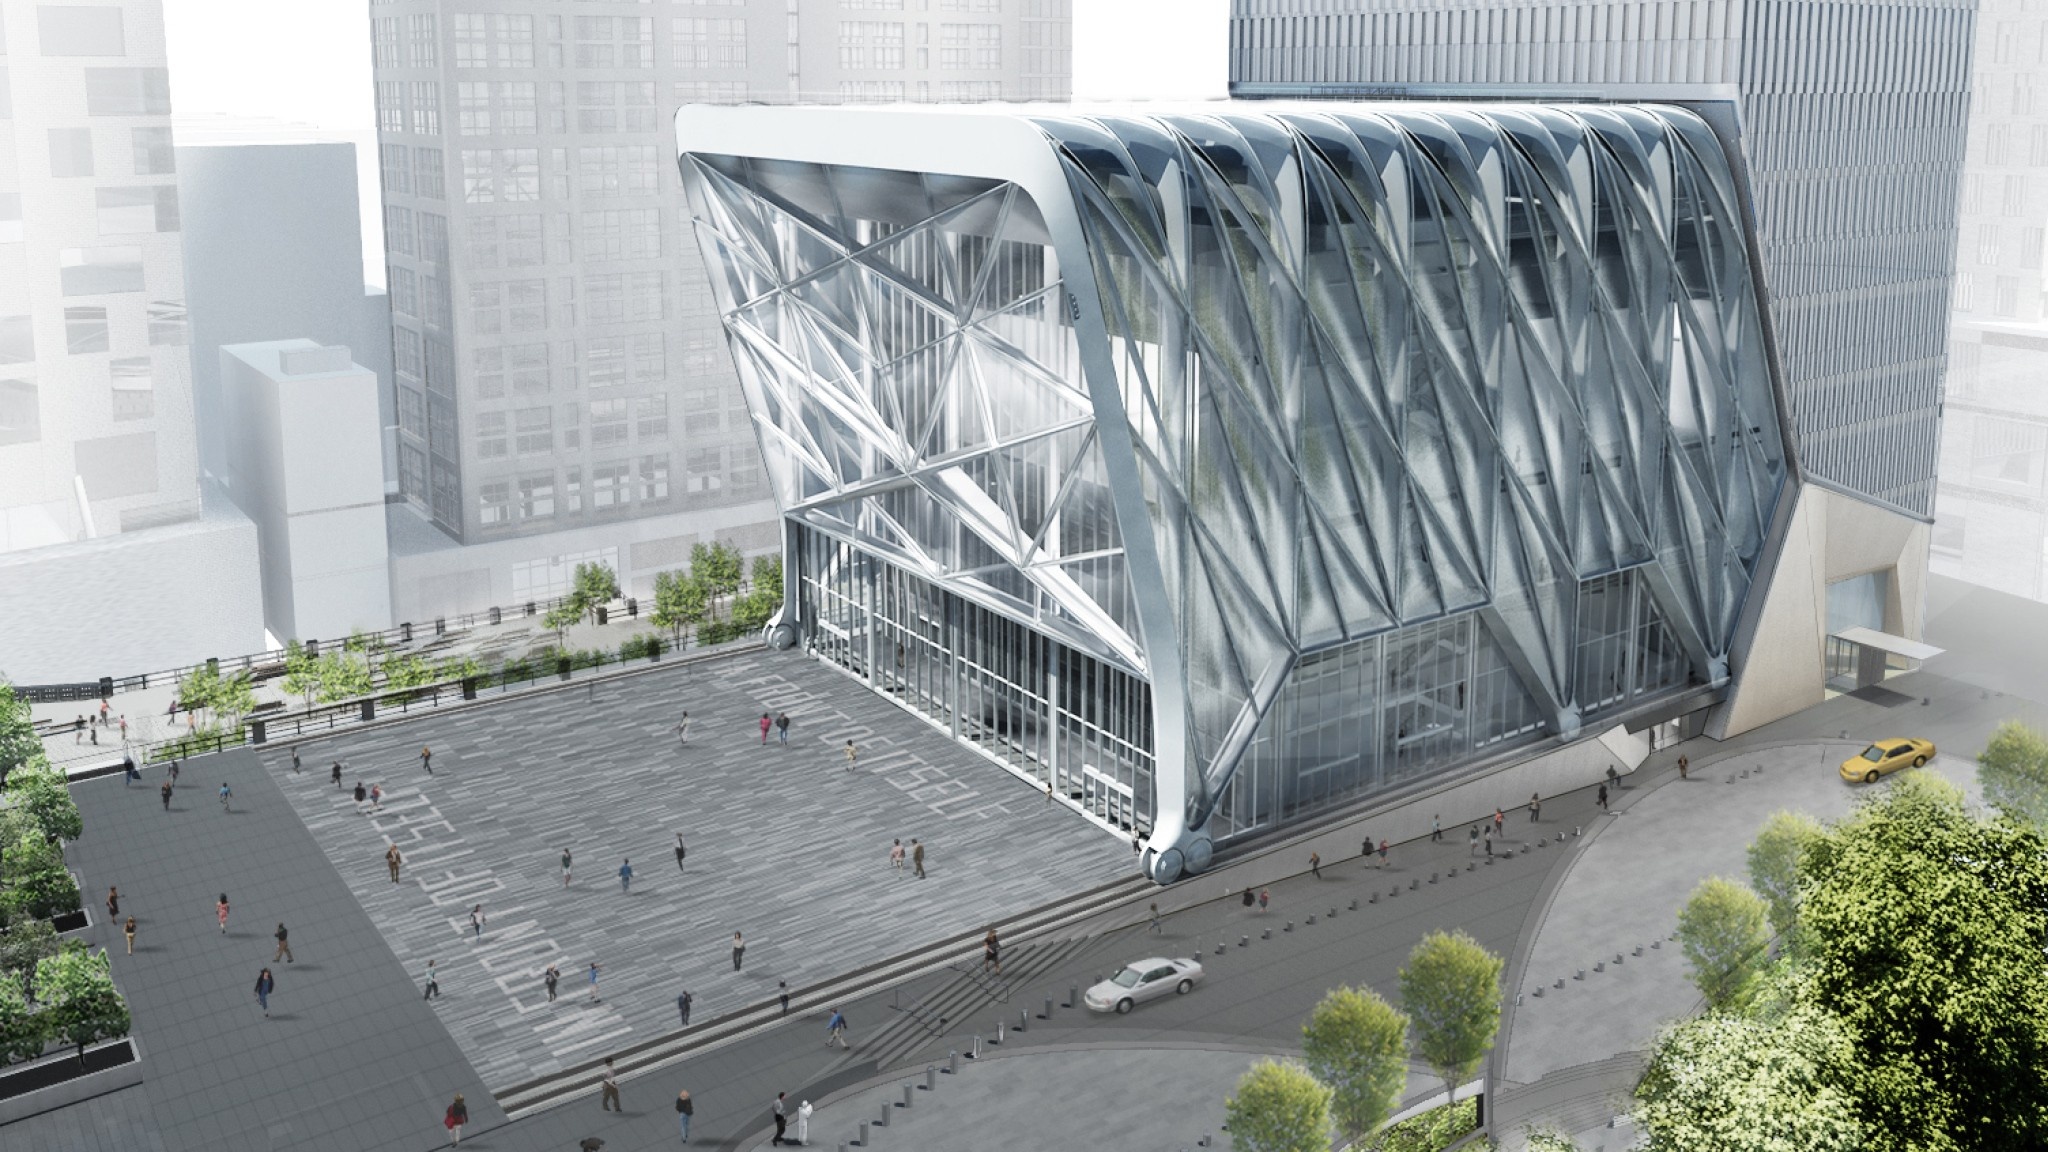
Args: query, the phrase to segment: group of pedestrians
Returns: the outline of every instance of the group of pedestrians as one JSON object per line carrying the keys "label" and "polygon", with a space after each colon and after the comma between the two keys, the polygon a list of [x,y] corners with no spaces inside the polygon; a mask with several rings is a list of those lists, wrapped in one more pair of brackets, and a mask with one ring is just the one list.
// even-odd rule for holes
{"label": "group of pedestrians", "polygon": [[895,838],[887,855],[892,869],[899,872],[904,871],[906,856],[912,866],[914,878],[927,879],[925,870],[926,850],[919,839],[913,838],[907,851],[900,838]]}
{"label": "group of pedestrians", "polygon": [[116,717],[111,716],[108,702],[104,698],[95,712],[90,714],[79,714],[74,725],[74,745],[81,744],[89,737],[92,746],[100,745],[99,733],[103,728],[111,734],[118,723],[120,741],[125,746],[129,733],[128,723],[124,713]]}

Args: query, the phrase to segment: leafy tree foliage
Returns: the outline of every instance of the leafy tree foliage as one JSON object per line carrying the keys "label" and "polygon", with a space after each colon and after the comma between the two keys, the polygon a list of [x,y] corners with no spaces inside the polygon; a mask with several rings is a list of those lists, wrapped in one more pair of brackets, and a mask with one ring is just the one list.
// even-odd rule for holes
{"label": "leafy tree foliage", "polygon": [[13,925],[27,919],[46,919],[81,907],[77,883],[65,867],[61,849],[32,824],[16,824],[17,834],[0,855],[0,924]]}
{"label": "leafy tree foliage", "polygon": [[706,594],[712,605],[712,617],[717,618],[716,601],[737,592],[744,577],[744,557],[736,547],[723,542],[701,543],[692,546],[690,569],[692,576],[702,583]]}
{"label": "leafy tree foliage", "polygon": [[0,981],[0,1065],[33,1059],[41,1054],[47,1043],[46,1021],[42,1015],[31,1011],[20,980],[9,978]]}
{"label": "leafy tree foliage", "polygon": [[1341,1134],[1355,1141],[1377,1129],[1397,1107],[1406,1083],[1407,1067],[1406,1043],[1409,1020],[1373,990],[1343,987],[1331,990],[1315,1008],[1304,1028],[1304,1065],[1332,1093],[1331,1114]]}
{"label": "leafy tree foliage", "polygon": [[437,674],[433,665],[427,658],[417,655],[401,655],[386,658],[384,665],[384,674],[387,685],[397,688],[413,688],[422,687],[436,682]]}
{"label": "leafy tree foliage", "polygon": [[2017,721],[2008,721],[1997,729],[1978,760],[1980,780],[1986,800],[2013,818],[2037,829],[2048,829],[2048,737]]}
{"label": "leafy tree foliage", "polygon": [[17,769],[45,762],[43,743],[34,731],[30,703],[15,693],[10,683],[0,678],[0,786],[4,786],[10,774]]}
{"label": "leafy tree foliage", "polygon": [[1412,1024],[1416,1055],[1443,1079],[1450,1094],[1475,1071],[1495,1038],[1500,1014],[1502,961],[1461,930],[1453,933],[1432,932],[1420,941],[1399,973],[1402,1005]]}
{"label": "leafy tree foliage", "polygon": [[1240,1152],[1329,1152],[1331,1091],[1297,1063],[1262,1060],[1247,1071],[1237,1084],[1235,1094],[1226,1099],[1225,1110],[1233,1148]]}
{"label": "leafy tree foliage", "polygon": [[585,614],[585,605],[580,596],[573,594],[551,608],[542,617],[542,625],[555,632],[558,647],[563,641],[565,629],[581,621]]}
{"label": "leafy tree foliage", "polygon": [[598,608],[617,598],[620,592],[615,573],[608,565],[596,562],[579,563],[574,571],[572,599],[583,613],[588,615],[594,623]]}
{"label": "leafy tree foliage", "polygon": [[1803,1006],[1775,1022],[1715,1013],[1676,1024],[1660,1036],[1651,1065],[1639,1089],[1635,1120],[1647,1139],[1645,1152],[1846,1152],[1866,1146],[1856,1099],[1843,1087],[1853,1078],[1855,1053],[1846,1030],[1824,1011]]}
{"label": "leafy tree foliage", "polygon": [[2048,846],[2033,828],[2008,819],[1980,820],[1967,814],[1959,791],[1939,778],[1914,773],[1838,825],[1802,855],[1802,919],[1812,952],[1812,996],[1842,1022],[1855,1053],[1854,1089],[1875,1150],[2048,1148]]}
{"label": "leafy tree foliage", "polygon": [[1781,810],[1770,817],[1749,847],[1747,857],[1750,887],[1766,901],[1771,929],[1789,951],[1797,947],[1798,867],[1802,851],[1825,832],[1820,823],[1804,813]]}
{"label": "leafy tree foliage", "polygon": [[1719,877],[1710,877],[1700,883],[1679,914],[1678,938],[1692,971],[1692,979],[1712,1008],[1726,1007],[1740,995],[1767,958],[1766,902],[1743,886]]}
{"label": "leafy tree foliage", "polygon": [[127,1035],[131,1022],[128,1009],[112,984],[109,961],[104,951],[95,954],[76,944],[38,963],[34,980],[35,996],[51,1037],[61,1037],[77,1047],[82,1061],[85,1046],[97,1040]]}
{"label": "leafy tree foliage", "polygon": [[655,584],[655,607],[649,619],[655,626],[671,630],[673,639],[680,645],[685,629],[694,627],[705,620],[709,605],[709,594],[701,580],[691,573],[672,570],[658,573]]}
{"label": "leafy tree foliage", "polygon": [[1579,1146],[1568,1135],[1548,1129],[1530,1129],[1525,1132],[1525,1152],[1581,1152]]}
{"label": "leafy tree foliage", "polygon": [[365,660],[344,651],[330,651],[321,656],[317,664],[320,687],[319,698],[324,702],[341,701],[364,695],[372,691],[374,686],[372,674]]}
{"label": "leafy tree foliage", "polygon": [[300,641],[292,640],[287,643],[285,658],[286,673],[281,683],[282,690],[289,695],[302,697],[309,710],[321,686],[319,661],[310,655]]}
{"label": "leafy tree foliage", "polygon": [[59,946],[55,929],[49,921],[33,918],[24,918],[10,923],[0,934],[0,972],[6,973],[6,979],[0,979],[0,985],[12,985],[19,991],[25,992],[37,965],[44,958],[56,954]]}

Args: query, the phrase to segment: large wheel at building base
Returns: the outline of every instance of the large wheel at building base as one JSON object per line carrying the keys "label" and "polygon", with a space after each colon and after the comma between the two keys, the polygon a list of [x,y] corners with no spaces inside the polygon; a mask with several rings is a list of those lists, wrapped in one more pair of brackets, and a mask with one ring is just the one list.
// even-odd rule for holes
{"label": "large wheel at building base", "polygon": [[1179,849],[1169,847],[1157,853],[1153,860],[1150,877],[1156,883],[1163,885],[1169,884],[1180,878],[1183,870],[1183,856]]}
{"label": "large wheel at building base", "polygon": [[1185,850],[1185,865],[1187,872],[1194,874],[1206,871],[1213,859],[1213,843],[1207,835],[1198,834],[1187,843]]}
{"label": "large wheel at building base", "polygon": [[786,650],[793,646],[796,637],[794,628],[787,624],[774,624],[767,627],[764,638],[767,646],[775,650]]}

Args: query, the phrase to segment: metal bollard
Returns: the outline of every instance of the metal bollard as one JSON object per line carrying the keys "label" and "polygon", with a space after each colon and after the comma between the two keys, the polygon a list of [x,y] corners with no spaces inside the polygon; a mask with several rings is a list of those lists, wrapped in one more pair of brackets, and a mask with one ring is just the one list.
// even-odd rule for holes
{"label": "metal bollard", "polygon": [[980,1033],[974,1035],[972,1047],[969,1054],[969,1059],[975,1059],[979,1058],[983,1041]]}
{"label": "metal bollard", "polygon": [[1224,942],[1220,941],[1216,944],[1215,953],[1217,955],[1223,955],[1226,950],[1226,946]]}
{"label": "metal bollard", "polygon": [[1027,1030],[1029,1015],[1028,1009],[1019,1009],[1019,1029],[1020,1033]]}
{"label": "metal bollard", "polygon": [[903,1098],[902,1107],[907,1110],[912,1107],[915,1089],[915,1085],[906,1084],[903,1089]]}
{"label": "metal bollard", "polygon": [[997,1023],[996,1035],[992,1043],[999,1046],[1003,1041],[1005,1035],[1003,1022],[999,1019]]}
{"label": "metal bollard", "polygon": [[959,1062],[960,1058],[957,1050],[949,1050],[948,1067],[946,1071],[950,1074],[957,1074],[959,1070]]}
{"label": "metal bollard", "polygon": [[1439,879],[1439,875],[1437,872],[1433,871],[1430,876],[1428,882],[1432,884],[1438,883]]}
{"label": "metal bollard", "polygon": [[1367,903],[1374,904],[1378,903],[1379,896],[1376,891],[1371,894]]}
{"label": "metal bollard", "polygon": [[1294,926],[1294,922],[1290,920],[1285,923],[1282,932],[1291,933]]}
{"label": "metal bollard", "polygon": [[1307,924],[1312,925],[1316,924],[1318,919],[1315,915],[1312,914],[1307,917],[1306,922]]}
{"label": "metal bollard", "polygon": [[1358,899],[1354,897],[1350,900],[1348,908],[1352,911],[1358,910],[1359,904]]}
{"label": "metal bollard", "polygon": [[1533,990],[1533,996],[1539,998],[1543,996],[1544,990],[1540,985]]}
{"label": "metal bollard", "polygon": [[928,1091],[935,1091],[937,1081],[938,1071],[935,1066],[928,1065],[926,1071],[926,1078],[925,1089]]}
{"label": "metal bollard", "polygon": [[1043,1019],[1050,1020],[1052,1017],[1054,1006],[1054,1002],[1052,996],[1047,996],[1044,1000],[1044,1008]]}
{"label": "metal bollard", "polygon": [[860,1133],[858,1142],[862,1148],[867,1148],[872,1146],[872,1140],[870,1132],[870,1123],[864,1120],[860,1122]]}
{"label": "metal bollard", "polygon": [[1249,935],[1241,935],[1238,944],[1240,948],[1247,947],[1249,940]]}
{"label": "metal bollard", "polygon": [[1080,1002],[1077,985],[1070,985],[1068,998],[1064,1006],[1071,1009],[1077,1006]]}
{"label": "metal bollard", "polygon": [[1269,928],[1262,930],[1261,940],[1271,940],[1272,936],[1272,930]]}
{"label": "metal bollard", "polygon": [[889,1102],[883,1100],[880,1104],[879,1118],[875,1121],[876,1126],[881,1127],[887,1127],[890,1119],[891,1106]]}

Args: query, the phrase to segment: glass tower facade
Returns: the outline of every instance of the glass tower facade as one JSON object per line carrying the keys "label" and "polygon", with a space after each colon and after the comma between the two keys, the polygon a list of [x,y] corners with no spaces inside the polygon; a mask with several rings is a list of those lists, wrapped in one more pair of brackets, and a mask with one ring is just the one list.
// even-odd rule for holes
{"label": "glass tower facade", "polygon": [[1733,176],[1711,131],[1675,107],[1345,105],[1167,114],[887,113],[776,109],[686,109],[679,120],[684,184],[790,541],[790,636],[1122,831],[1148,838],[1147,867],[1162,880],[1206,866],[1215,844],[1644,710],[1727,676],[1727,657],[1787,469]]}

